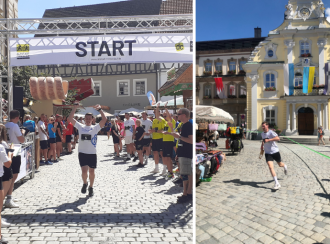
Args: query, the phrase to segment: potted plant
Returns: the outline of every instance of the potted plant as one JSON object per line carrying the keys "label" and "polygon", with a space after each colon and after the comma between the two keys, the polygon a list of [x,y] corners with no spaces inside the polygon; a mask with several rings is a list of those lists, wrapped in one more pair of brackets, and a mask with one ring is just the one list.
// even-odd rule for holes
{"label": "potted plant", "polygon": [[245,75],[247,73],[243,70],[240,70],[239,73],[241,75]]}
{"label": "potted plant", "polygon": [[264,92],[265,91],[276,91],[276,87],[269,87],[265,88]]}
{"label": "potted plant", "polygon": [[236,73],[236,71],[234,70],[229,70],[228,73],[228,75],[235,75]]}
{"label": "potted plant", "polygon": [[222,71],[214,71],[214,75],[222,75]]}
{"label": "potted plant", "polygon": [[277,127],[275,123],[272,130],[275,132],[276,132],[277,135],[280,135],[282,132],[282,130],[278,128],[278,125]]}
{"label": "potted plant", "polygon": [[311,57],[311,54],[309,53],[304,53],[306,54],[302,54],[301,57]]}
{"label": "potted plant", "polygon": [[203,72],[204,76],[209,76],[213,73],[210,71],[205,71]]}

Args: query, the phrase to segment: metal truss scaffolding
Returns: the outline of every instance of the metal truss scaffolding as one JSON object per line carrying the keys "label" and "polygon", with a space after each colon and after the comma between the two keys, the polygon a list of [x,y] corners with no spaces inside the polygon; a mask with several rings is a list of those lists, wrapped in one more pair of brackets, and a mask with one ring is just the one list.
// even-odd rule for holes
{"label": "metal truss scaffolding", "polygon": [[[8,117],[9,113],[13,108],[13,75],[12,68],[10,64],[10,51],[9,38],[18,38],[19,35],[52,36],[85,35],[126,34],[132,33],[136,34],[141,33],[185,33],[193,31],[193,14],[181,14],[179,15],[158,15],[111,17],[65,18],[51,18],[29,19],[0,19],[0,56],[2,68],[0,72],[0,84],[2,91],[0,94],[1,107],[0,112],[0,121],[4,121],[3,116]],[[3,98],[4,93],[8,94],[6,102]]]}

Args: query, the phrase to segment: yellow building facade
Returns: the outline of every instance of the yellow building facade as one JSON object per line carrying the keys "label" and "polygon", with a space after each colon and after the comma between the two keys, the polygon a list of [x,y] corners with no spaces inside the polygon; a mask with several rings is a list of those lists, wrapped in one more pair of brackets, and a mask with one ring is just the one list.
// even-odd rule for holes
{"label": "yellow building facade", "polygon": [[[325,69],[327,63],[330,67],[330,23],[326,20],[325,13],[325,9],[322,0],[290,0],[286,6],[285,19],[281,26],[270,32],[267,38],[258,45],[252,53],[248,61],[243,67],[246,72],[247,94],[247,123],[248,131],[261,131],[261,122],[266,121],[282,130],[284,135],[316,135],[318,126],[322,126],[325,131],[326,135],[330,135],[329,128],[329,100],[330,86],[329,75]],[[304,67],[315,67],[314,84],[312,93],[304,94],[302,87],[304,75]],[[294,65],[290,72],[294,73],[293,84],[290,91],[288,85],[292,80],[289,81],[289,64]],[[329,89],[326,88],[329,80]]]}

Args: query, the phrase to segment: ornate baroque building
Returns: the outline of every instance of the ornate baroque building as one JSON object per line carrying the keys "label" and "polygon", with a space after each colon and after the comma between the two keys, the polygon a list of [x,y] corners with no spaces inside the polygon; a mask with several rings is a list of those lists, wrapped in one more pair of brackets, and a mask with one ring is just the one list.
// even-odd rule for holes
{"label": "ornate baroque building", "polygon": [[[229,40],[201,41],[196,43],[196,89],[196,105],[210,105],[221,108],[232,115],[235,121],[234,124],[239,124],[246,120],[246,84],[244,80],[245,72],[242,67],[247,61],[251,53],[261,40],[266,39],[261,37],[261,28],[255,28],[255,38],[249,38]],[[214,77],[222,77],[224,88],[219,97],[217,94]]]}
{"label": "ornate baroque building", "polygon": [[[285,19],[282,25],[270,32],[267,38],[258,45],[252,53],[248,61],[243,67],[246,72],[247,94],[247,113],[248,129],[255,131],[261,131],[261,125],[262,121],[268,121],[271,125],[276,125],[287,135],[316,135],[318,126],[322,125],[329,136],[329,90],[324,91],[327,77],[325,73],[325,67],[326,63],[330,62],[330,44],[329,40],[330,32],[330,23],[326,20],[324,12],[325,10],[322,0],[290,0],[286,8],[285,15]],[[304,76],[304,67],[315,67],[314,84],[312,92],[307,94],[303,93],[302,87]],[[288,84],[290,84],[291,92],[288,92]],[[292,68],[288,71],[289,63]]]}

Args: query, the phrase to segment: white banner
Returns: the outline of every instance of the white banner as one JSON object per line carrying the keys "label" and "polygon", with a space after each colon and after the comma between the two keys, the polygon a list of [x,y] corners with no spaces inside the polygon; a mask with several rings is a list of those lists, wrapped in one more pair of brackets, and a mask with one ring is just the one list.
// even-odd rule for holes
{"label": "white banner", "polygon": [[183,63],[193,63],[193,52],[192,33],[174,34],[168,33],[166,34],[148,34],[126,35],[111,35],[107,36],[103,35],[95,36],[46,37],[38,38],[14,38],[10,39],[10,44],[11,66],[17,66],[71,64],[88,64],[111,63],[164,63],[168,62]]}

